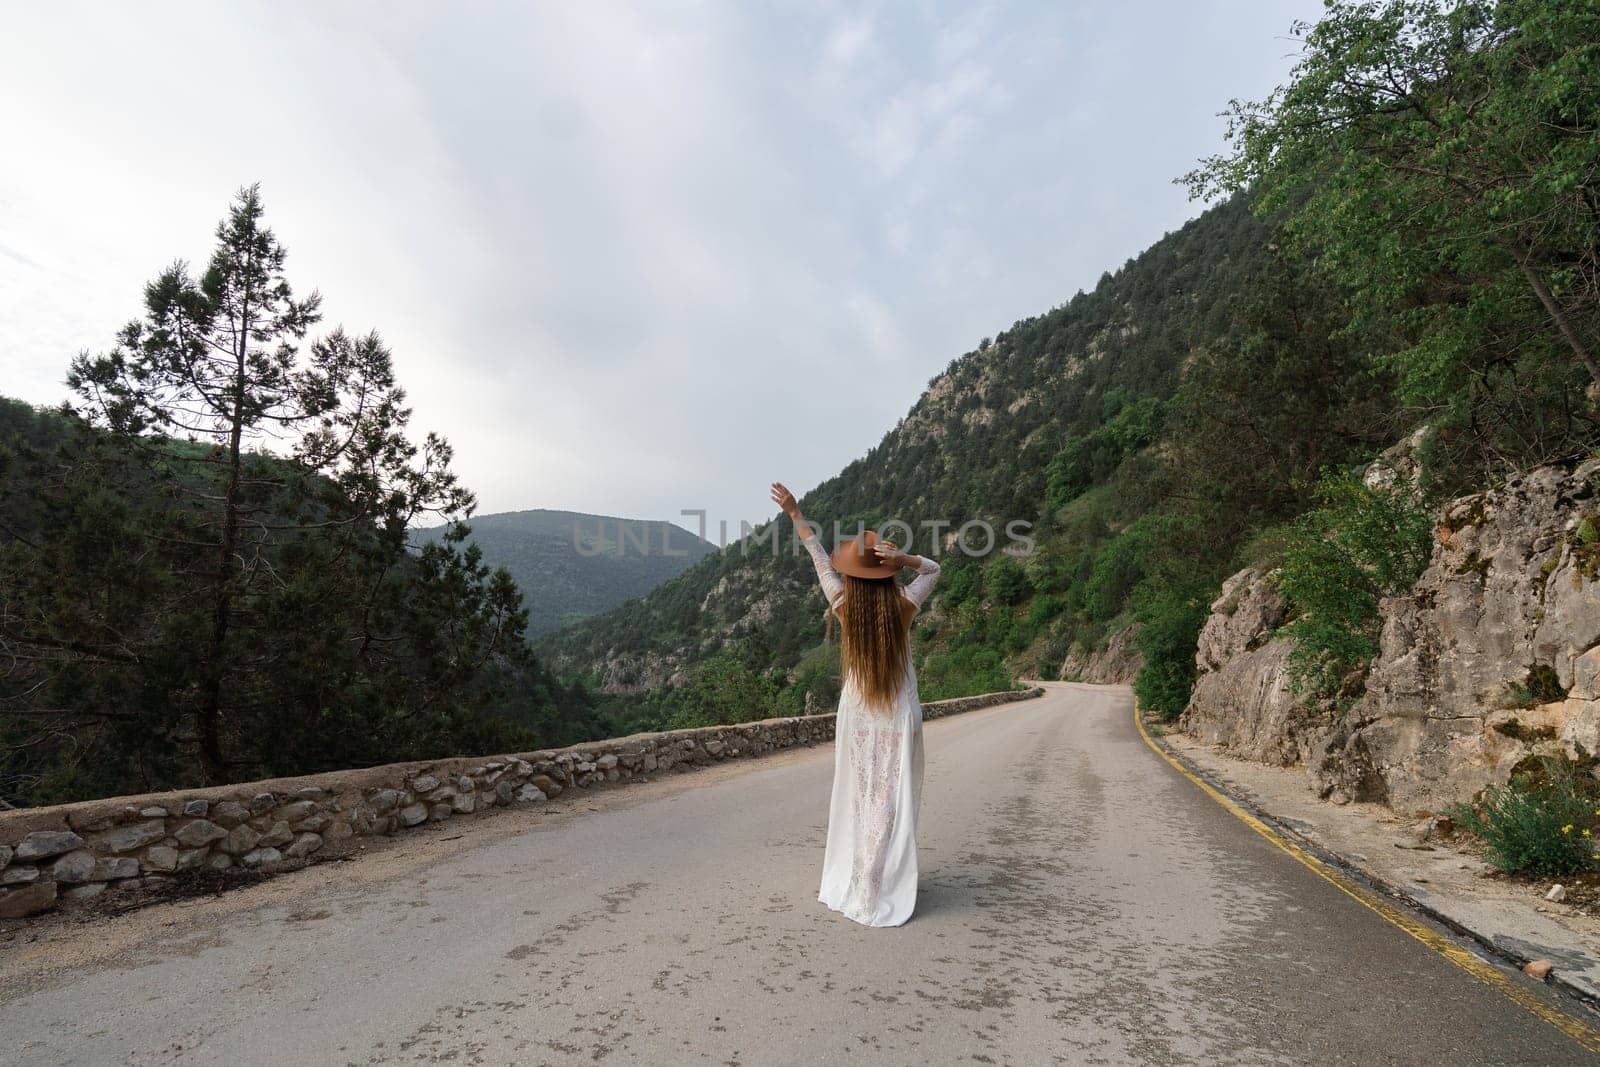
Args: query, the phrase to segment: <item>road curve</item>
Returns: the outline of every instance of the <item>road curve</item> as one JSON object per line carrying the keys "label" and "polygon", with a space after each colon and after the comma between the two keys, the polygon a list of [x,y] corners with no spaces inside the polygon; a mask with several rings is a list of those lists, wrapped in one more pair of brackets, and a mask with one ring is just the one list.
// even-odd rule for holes
{"label": "road curve", "polygon": [[0,948],[0,1060],[9,1063],[520,1063],[614,1062],[807,1063],[858,1055],[875,1063],[1586,1063],[1591,1056],[1570,1038],[1373,914],[1258,836],[1160,760],[1136,734],[1126,689],[1051,683],[1046,697],[929,722],[920,854],[923,878],[916,916],[901,929],[863,929],[816,904],[832,750],[808,749],[610,791],[513,825],[512,814],[441,827],[454,850],[396,867],[378,857],[294,874],[217,901],[159,905],[98,927],[65,925]]}

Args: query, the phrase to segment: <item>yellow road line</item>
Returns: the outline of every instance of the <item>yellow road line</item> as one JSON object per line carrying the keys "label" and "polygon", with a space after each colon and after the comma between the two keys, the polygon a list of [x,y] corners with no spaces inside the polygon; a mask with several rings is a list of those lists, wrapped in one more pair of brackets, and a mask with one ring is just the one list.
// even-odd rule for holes
{"label": "yellow road line", "polygon": [[1523,988],[1518,981],[1349,878],[1262,821],[1192,772],[1155,742],[1147,731],[1135,699],[1134,720],[1141,737],[1158,756],[1250,828],[1331,885],[1487,985],[1497,989],[1521,1007],[1543,1019],[1588,1050],[1600,1052],[1600,1031]]}

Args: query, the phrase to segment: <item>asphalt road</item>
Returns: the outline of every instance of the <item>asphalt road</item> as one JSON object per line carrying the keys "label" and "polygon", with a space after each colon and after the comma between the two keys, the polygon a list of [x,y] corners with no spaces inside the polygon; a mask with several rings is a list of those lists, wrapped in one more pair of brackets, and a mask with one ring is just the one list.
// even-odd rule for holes
{"label": "asphalt road", "polygon": [[[923,879],[916,916],[900,929],[864,929],[816,904],[832,750],[809,749],[608,791],[522,819],[512,813],[441,827],[435,842],[297,873],[216,901],[158,905],[99,925],[63,925],[0,949],[0,1061],[19,1064],[74,1063],[814,1063],[854,1058],[875,1063],[1589,1063],[1592,1056],[1562,1032],[1397,929],[1273,847],[1162,762],[1136,734],[1127,690],[1055,684],[1045,698],[930,722],[920,851]],[[1517,975],[1540,998],[1553,994]]]}

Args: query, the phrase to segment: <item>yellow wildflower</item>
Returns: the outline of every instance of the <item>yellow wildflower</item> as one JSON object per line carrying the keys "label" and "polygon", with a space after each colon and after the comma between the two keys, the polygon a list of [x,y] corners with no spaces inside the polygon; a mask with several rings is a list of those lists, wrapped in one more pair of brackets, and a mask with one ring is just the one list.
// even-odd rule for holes
{"label": "yellow wildflower", "polygon": [[1570,834],[1573,829],[1573,824],[1567,824],[1562,827],[1561,832],[1564,834]]}

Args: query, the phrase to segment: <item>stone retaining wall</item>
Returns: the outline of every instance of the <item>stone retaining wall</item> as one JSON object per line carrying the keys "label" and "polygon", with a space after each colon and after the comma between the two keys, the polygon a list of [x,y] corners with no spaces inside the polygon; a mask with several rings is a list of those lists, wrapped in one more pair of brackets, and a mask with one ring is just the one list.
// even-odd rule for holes
{"label": "stone retaining wall", "polygon": [[[635,735],[566,748],[487,758],[451,758],[209,788],[0,812],[0,919],[18,918],[49,909],[60,900],[87,900],[106,892],[156,891],[192,872],[241,868],[271,873],[340,853],[351,838],[395,833],[429,823],[509,806],[542,803],[570,789],[586,789],[831,740],[834,732],[833,713],[732,725]],[[1041,695],[1039,688],[924,703],[923,716],[929,719]]]}

